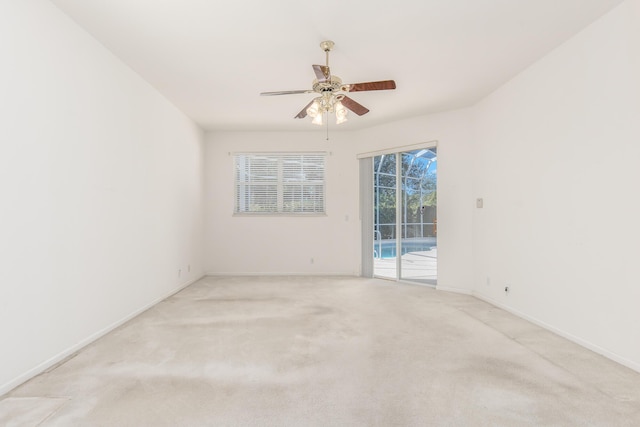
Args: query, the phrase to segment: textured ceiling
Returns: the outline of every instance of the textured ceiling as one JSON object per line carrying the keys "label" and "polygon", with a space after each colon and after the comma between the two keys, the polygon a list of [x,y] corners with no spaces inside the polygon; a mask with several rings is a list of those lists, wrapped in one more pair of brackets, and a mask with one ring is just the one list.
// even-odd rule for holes
{"label": "textured ceiling", "polygon": [[206,130],[310,130],[310,119],[292,119],[314,96],[309,94],[268,97],[258,96],[263,91],[310,89],[314,75],[311,64],[324,64],[325,57],[318,43],[329,38],[337,43],[331,55],[331,71],[346,83],[395,79],[397,90],[353,93],[350,97],[372,110],[361,118],[353,114],[338,129],[354,130],[406,117],[472,105],[616,5],[622,0],[455,0],[337,1],[307,2],[296,0],[215,0],[50,0]]}

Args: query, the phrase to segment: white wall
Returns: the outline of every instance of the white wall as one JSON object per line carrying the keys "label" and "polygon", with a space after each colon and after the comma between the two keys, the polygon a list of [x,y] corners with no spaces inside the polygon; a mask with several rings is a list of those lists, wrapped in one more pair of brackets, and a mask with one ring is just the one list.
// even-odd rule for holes
{"label": "white wall", "polygon": [[[206,268],[207,274],[324,274],[357,275],[359,271],[359,228],[358,163],[356,156],[354,134],[347,132],[332,132],[328,142],[324,130],[306,132],[217,132],[208,134],[205,152],[206,188],[206,251],[207,257]],[[296,217],[292,216],[278,217],[233,216],[234,204],[234,179],[233,158],[230,153],[245,151],[325,151],[331,154],[326,159],[326,216]]]}
{"label": "white wall", "polygon": [[367,129],[359,132],[358,152],[363,153],[432,141],[436,140],[438,145],[438,271],[438,289],[466,292],[471,292],[472,276],[472,233],[473,207],[471,177],[472,173],[472,144],[473,140],[470,110],[463,110],[412,118]]}
{"label": "white wall", "polygon": [[[206,271],[210,274],[340,274],[357,275],[360,271],[360,242],[358,163],[357,154],[388,148],[438,140],[439,265],[438,278],[440,287],[471,292],[471,269],[459,267],[471,265],[472,221],[470,145],[471,141],[469,112],[463,111],[411,119],[356,132],[332,132],[327,142],[323,131],[296,133],[220,132],[208,134],[206,147],[207,217],[206,221],[207,259]],[[243,151],[327,151],[331,153],[327,160],[327,215],[323,217],[241,217],[232,215],[234,199],[233,160],[229,153]]]}
{"label": "white wall", "polygon": [[[635,369],[640,371],[640,262],[640,202],[635,191],[640,179],[640,1],[632,0],[624,3],[545,57],[479,104],[474,110],[476,143],[475,148],[474,197],[484,197],[485,207],[474,212],[474,286],[477,294],[552,329]],[[511,290],[507,296],[503,289],[507,284]]]}
{"label": "white wall", "polygon": [[202,132],[164,98],[46,0],[0,1],[0,349],[0,394],[39,372],[110,327],[203,274]]}

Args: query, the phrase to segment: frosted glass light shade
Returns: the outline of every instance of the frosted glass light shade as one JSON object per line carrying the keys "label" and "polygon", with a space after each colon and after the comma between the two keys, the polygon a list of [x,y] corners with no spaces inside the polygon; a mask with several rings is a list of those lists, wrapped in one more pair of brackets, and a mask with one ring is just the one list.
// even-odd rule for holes
{"label": "frosted glass light shade", "polygon": [[336,124],[340,124],[345,122],[348,120],[347,117],[348,110],[344,107],[340,101],[338,101],[335,105],[336,120]]}
{"label": "frosted glass light shade", "polygon": [[313,118],[317,117],[319,114],[321,117],[321,113],[319,111],[320,104],[316,101],[315,100],[307,109],[306,111],[309,116]]}

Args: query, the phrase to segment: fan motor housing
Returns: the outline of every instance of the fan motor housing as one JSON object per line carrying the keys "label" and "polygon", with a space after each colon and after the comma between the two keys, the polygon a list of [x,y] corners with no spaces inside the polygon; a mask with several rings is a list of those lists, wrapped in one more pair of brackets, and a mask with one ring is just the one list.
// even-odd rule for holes
{"label": "fan motor housing", "polygon": [[319,82],[315,78],[312,84],[313,91],[320,93],[327,92],[335,92],[340,91],[343,85],[342,80],[338,77],[332,74],[331,80],[324,82]]}

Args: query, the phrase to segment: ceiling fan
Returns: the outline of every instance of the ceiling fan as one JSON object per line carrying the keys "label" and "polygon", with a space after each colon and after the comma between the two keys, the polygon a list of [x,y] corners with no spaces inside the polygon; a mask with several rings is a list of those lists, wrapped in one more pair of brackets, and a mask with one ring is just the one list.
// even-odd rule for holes
{"label": "ceiling fan", "polygon": [[337,125],[346,121],[347,109],[360,116],[369,112],[369,110],[343,93],[353,92],[396,89],[395,80],[389,80],[348,84],[344,84],[338,76],[331,74],[329,64],[329,54],[334,46],[334,42],[328,40],[320,43],[320,47],[326,53],[326,65],[312,65],[316,78],[312,81],[312,90],[302,90],[263,92],[259,95],[267,96],[312,93],[316,93],[320,95],[307,104],[294,118],[304,118],[308,115],[313,118],[312,123],[322,125],[323,113],[336,113]]}

